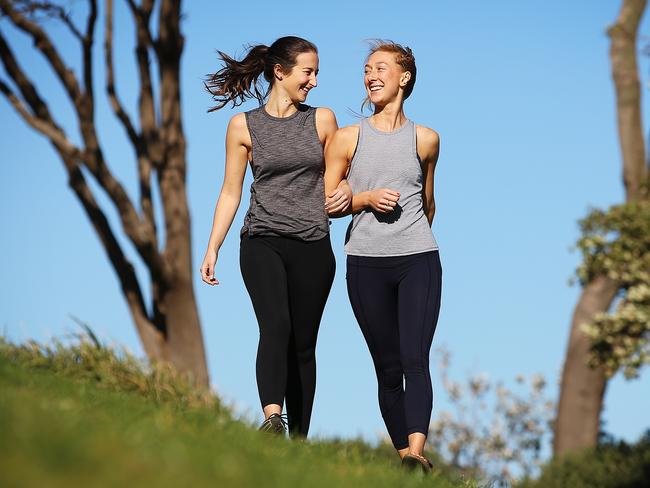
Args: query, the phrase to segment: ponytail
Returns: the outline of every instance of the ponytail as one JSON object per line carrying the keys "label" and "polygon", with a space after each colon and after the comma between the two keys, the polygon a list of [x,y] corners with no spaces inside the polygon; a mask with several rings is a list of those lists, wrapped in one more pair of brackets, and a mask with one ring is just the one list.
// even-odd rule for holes
{"label": "ponytail", "polygon": [[208,112],[219,110],[232,101],[233,107],[241,105],[248,98],[256,98],[262,104],[266,94],[261,93],[257,78],[265,71],[265,59],[269,48],[264,45],[258,45],[250,48],[245,57],[239,62],[221,51],[216,51],[225,66],[213,74],[209,75],[204,85],[216,103]]}
{"label": "ponytail", "polygon": [[[205,87],[216,103],[208,112],[217,111],[232,102],[233,107],[241,105],[248,98],[256,98],[262,106],[275,80],[273,71],[276,64],[280,64],[283,72],[288,74],[296,64],[296,59],[299,54],[307,52],[318,52],[314,44],[304,39],[293,36],[287,36],[278,39],[270,46],[261,45],[251,46],[242,61],[237,61],[221,51],[216,51],[224,65],[220,70],[213,74],[209,74],[204,82]],[[269,84],[268,89],[263,93],[260,88],[259,79],[261,73]]]}

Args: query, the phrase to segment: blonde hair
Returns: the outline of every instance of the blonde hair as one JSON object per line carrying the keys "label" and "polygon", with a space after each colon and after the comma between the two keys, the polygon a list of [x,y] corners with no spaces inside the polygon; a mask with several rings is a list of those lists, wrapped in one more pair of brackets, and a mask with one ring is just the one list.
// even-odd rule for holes
{"label": "blonde hair", "polygon": [[386,52],[394,54],[396,63],[401,66],[404,72],[410,72],[411,76],[407,84],[404,88],[404,99],[408,98],[412,92],[416,81],[416,67],[415,58],[411,49],[389,40],[376,39],[370,41],[370,51],[368,55],[368,58],[376,52]]}

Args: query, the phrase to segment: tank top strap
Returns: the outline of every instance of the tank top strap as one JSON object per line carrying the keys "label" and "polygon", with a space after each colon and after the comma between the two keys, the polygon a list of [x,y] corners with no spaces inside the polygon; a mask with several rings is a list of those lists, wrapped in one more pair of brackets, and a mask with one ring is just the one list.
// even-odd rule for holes
{"label": "tank top strap", "polygon": [[306,108],[305,110],[300,112],[296,118],[296,124],[300,126],[300,127],[304,127],[311,123],[315,126],[315,115],[316,107],[309,106],[305,106]]}
{"label": "tank top strap", "polygon": [[412,142],[411,146],[412,148],[412,153],[415,160],[419,163],[421,163],[417,150],[417,131],[416,124],[412,121],[409,118],[408,123],[411,126],[407,129],[412,132],[411,138]]}

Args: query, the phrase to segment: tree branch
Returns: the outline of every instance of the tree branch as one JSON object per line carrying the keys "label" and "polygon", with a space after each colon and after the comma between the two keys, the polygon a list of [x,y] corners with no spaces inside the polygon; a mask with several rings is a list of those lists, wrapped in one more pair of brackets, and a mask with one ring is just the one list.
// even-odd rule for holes
{"label": "tree branch", "polygon": [[81,101],[81,94],[78,82],[72,70],[67,67],[52,43],[41,27],[25,18],[22,14],[13,8],[11,0],[0,0],[0,10],[11,19],[12,22],[20,29],[31,36],[34,42],[35,47],[44,55],[54,70],[76,108],[79,108]]}
{"label": "tree branch", "polygon": [[157,248],[157,242],[154,228],[147,224],[143,225],[126,192],[107,167],[97,141],[92,117],[88,117],[89,110],[84,107],[84,101],[80,100],[77,106],[77,113],[86,149],[78,149],[69,142],[63,131],[54,121],[46,104],[39,95],[34,86],[19,66],[4,37],[0,33],[0,56],[7,72],[16,84],[35,115],[30,118],[28,112],[5,83],[3,92],[10,102],[21,115],[27,115],[26,122],[35,128],[39,127],[58,149],[61,157],[83,162],[116,206],[125,232],[132,241],[154,277],[165,282],[170,279],[171,273]]}
{"label": "tree branch", "polygon": [[[17,10],[22,13],[32,14],[39,11],[44,12],[46,16],[59,19],[68,27],[73,36],[82,42],[83,40],[83,36],[74,23],[65,9],[61,6],[48,2],[44,2],[26,1],[24,0],[13,3],[18,7]],[[20,4],[24,4],[24,8],[20,8]]]}
{"label": "tree branch", "polygon": [[55,146],[60,147],[65,154],[71,159],[79,160],[81,153],[66,137],[62,130],[53,123],[49,122],[38,117],[29,112],[29,111],[6,83],[0,79],[0,91],[19,114],[25,121],[29,125],[38,132],[42,134],[50,140]]}
{"label": "tree branch", "polygon": [[106,78],[106,89],[111,107],[116,116],[122,124],[132,145],[136,148],[141,147],[142,144],[140,138],[133,125],[127,113],[123,107],[119,99],[115,90],[114,75],[114,69],[112,51],[112,40],[113,30],[112,26],[113,8],[113,4],[112,0],[106,0],[105,7],[105,39],[104,43]]}
{"label": "tree branch", "polygon": [[90,11],[87,20],[86,31],[82,40],[83,50],[83,73],[85,93],[92,102],[93,100],[92,65],[92,48],[94,41],[94,30],[97,18],[97,0],[88,0]]}
{"label": "tree branch", "polygon": [[22,69],[18,64],[2,33],[0,31],[0,57],[7,72],[18,88],[31,109],[31,113],[6,83],[1,81],[0,90],[29,125],[50,139],[51,142],[61,149],[68,158],[77,160],[81,158],[82,151],[69,141],[65,133],[53,119],[46,104],[40,96],[34,86],[27,77]]}
{"label": "tree branch", "polygon": [[627,201],[636,201],[649,196],[644,193],[643,183],[648,176],[648,168],[646,160],[645,140],[643,134],[640,104],[640,85],[636,55],[636,44],[638,28],[642,16],[646,6],[646,0],[624,0],[623,4],[616,22],[607,30],[611,41],[610,54],[612,69],[612,76],[615,82],[619,139],[623,162],[623,179],[625,187]]}
{"label": "tree branch", "polygon": [[135,50],[140,80],[139,113],[141,128],[142,152],[138,154],[138,167],[140,187],[140,202],[144,220],[156,231],[156,225],[151,192],[151,180],[153,168],[160,168],[163,156],[160,133],[156,120],[155,107],[150,69],[149,49],[153,42],[149,27],[149,23],[153,7],[153,0],[144,0],[139,8],[132,0],[127,0],[135,21],[136,31],[136,46]]}

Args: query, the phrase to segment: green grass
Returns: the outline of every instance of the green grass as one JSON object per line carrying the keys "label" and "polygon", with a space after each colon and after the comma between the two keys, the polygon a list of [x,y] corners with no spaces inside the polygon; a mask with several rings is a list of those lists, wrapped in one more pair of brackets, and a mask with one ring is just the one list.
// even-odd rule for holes
{"label": "green grass", "polygon": [[85,340],[74,346],[12,345],[0,340],[0,486],[14,487],[25,486],[123,486],[324,487],[473,487],[476,483],[457,480],[443,467],[432,477],[400,471],[396,456],[386,447],[374,448],[360,441],[292,441],[258,433],[255,428],[233,418],[230,412],[221,406],[217,398],[195,390],[182,378],[165,368],[149,368],[125,355]]}

